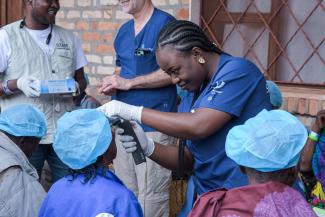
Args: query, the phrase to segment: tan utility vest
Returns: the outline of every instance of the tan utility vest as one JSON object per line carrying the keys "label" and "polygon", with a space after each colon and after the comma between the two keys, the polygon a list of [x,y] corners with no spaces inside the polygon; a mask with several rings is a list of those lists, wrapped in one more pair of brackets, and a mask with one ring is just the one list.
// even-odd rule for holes
{"label": "tan utility vest", "polygon": [[[23,76],[41,80],[51,80],[73,78],[75,71],[75,64],[74,55],[75,50],[74,37],[73,33],[58,26],[54,25],[53,28],[53,32],[55,32],[55,47],[51,54],[47,56],[36,43],[25,28],[20,28],[21,21],[18,21],[3,27],[9,36],[11,49],[12,51],[9,60],[8,68],[4,73],[3,80],[8,80],[17,79]],[[41,144],[48,144],[53,143],[53,138],[55,131],[56,121],[67,111],[73,110],[74,106],[72,99],[72,97],[64,97],[57,95],[43,95],[39,98],[29,98],[20,92],[20,93],[5,97],[0,98],[1,102],[0,103],[1,110],[5,110],[9,107],[19,104],[26,103],[31,104],[43,111],[47,119],[48,130],[46,136],[41,140]]]}

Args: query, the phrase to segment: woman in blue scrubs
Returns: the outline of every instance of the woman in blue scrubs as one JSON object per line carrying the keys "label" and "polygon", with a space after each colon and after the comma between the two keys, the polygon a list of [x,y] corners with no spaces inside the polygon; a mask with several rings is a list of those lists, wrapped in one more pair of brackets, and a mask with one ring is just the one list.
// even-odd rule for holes
{"label": "woman in blue scrubs", "polygon": [[[150,109],[130,105],[117,101],[112,101],[99,108],[109,117],[118,115],[126,119],[138,121],[169,135],[188,140],[185,147],[184,166],[185,171],[193,171],[193,176],[196,192],[200,194],[216,188],[225,188],[229,189],[247,184],[247,177],[241,173],[237,164],[225,155],[225,142],[228,131],[234,126],[242,124],[248,119],[253,117],[263,109],[272,109],[266,87],[266,82],[260,70],[251,62],[245,59],[231,56],[221,51],[209,40],[200,27],[190,21],[172,21],[161,31],[158,39],[156,55],[159,66],[171,76],[173,83],[188,91],[194,93],[192,103],[188,103],[187,113],[180,113],[162,112]],[[178,146],[163,146],[143,136],[143,132],[139,126],[135,124],[135,129],[140,140],[143,151],[149,158],[169,169],[176,170],[178,166]],[[120,135],[119,138],[127,152],[131,152],[135,150],[133,139],[128,136]]]}

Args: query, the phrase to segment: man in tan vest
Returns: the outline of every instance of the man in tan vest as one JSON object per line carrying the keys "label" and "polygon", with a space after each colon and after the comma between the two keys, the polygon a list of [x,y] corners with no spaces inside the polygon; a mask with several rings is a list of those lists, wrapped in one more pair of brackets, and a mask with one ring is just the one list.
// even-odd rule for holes
{"label": "man in tan vest", "polygon": [[72,78],[75,85],[82,91],[87,87],[86,83],[83,68],[87,63],[78,38],[71,32],[54,24],[56,14],[60,8],[59,2],[55,0],[25,0],[24,3],[26,17],[22,20],[10,24],[3,27],[0,31],[0,108],[3,110],[15,105],[25,103],[33,105],[41,110],[45,114],[48,125],[48,130],[46,135],[42,139],[38,148],[30,159],[40,175],[45,160],[47,160],[52,172],[52,181],[54,182],[63,176],[68,172],[68,167],[61,162],[53,150],[52,146],[54,133],[56,126],[56,121],[67,111],[71,111],[74,107],[72,95],[66,97],[56,94],[41,94],[40,85],[40,81],[45,80],[59,80],[68,78]]}

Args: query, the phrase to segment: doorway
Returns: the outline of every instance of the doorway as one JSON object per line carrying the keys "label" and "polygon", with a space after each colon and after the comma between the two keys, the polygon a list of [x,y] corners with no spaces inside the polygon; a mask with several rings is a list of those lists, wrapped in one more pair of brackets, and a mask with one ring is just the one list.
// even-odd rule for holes
{"label": "doorway", "polygon": [[17,20],[22,19],[24,14],[23,9],[23,0],[0,0],[0,27],[13,22]]}

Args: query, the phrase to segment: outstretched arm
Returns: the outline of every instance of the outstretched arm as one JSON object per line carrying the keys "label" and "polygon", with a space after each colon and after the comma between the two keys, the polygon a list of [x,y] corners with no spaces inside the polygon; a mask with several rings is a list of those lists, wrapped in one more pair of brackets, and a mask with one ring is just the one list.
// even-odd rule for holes
{"label": "outstretched arm", "polygon": [[220,129],[233,118],[230,114],[217,110],[208,108],[199,108],[193,113],[180,113],[162,112],[151,109],[130,105],[116,100],[112,100],[97,109],[101,111],[108,117],[119,116],[127,120],[135,120],[148,125],[165,134],[184,139],[201,139],[213,134]]}
{"label": "outstretched arm", "polygon": [[158,130],[159,131],[172,136],[184,139],[198,139],[205,138],[210,135],[214,133],[224,126],[225,124],[231,120],[232,116],[227,113],[213,109],[207,108],[202,108],[198,109],[193,113],[172,113],[162,112],[150,109],[144,108],[142,112],[142,116],[141,119],[142,123],[146,124]]}

